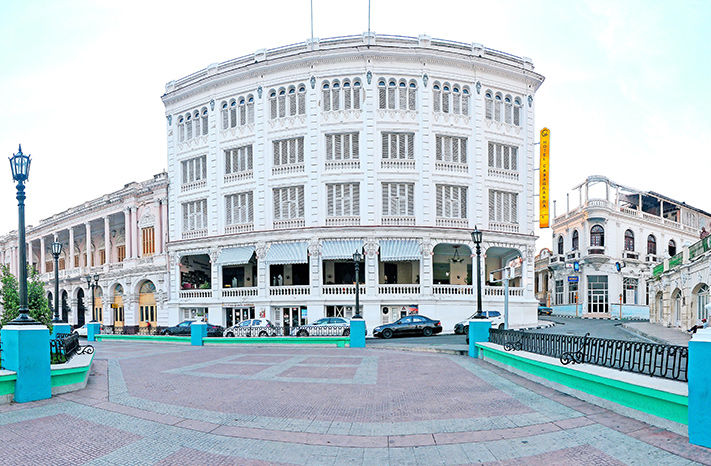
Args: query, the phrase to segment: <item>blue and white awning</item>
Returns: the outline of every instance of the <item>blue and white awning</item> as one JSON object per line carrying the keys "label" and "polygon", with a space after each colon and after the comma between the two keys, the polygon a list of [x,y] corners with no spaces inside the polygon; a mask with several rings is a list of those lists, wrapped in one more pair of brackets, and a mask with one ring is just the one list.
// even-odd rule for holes
{"label": "blue and white awning", "polygon": [[266,255],[265,262],[269,264],[285,264],[308,263],[308,244],[305,242],[293,242],[291,243],[276,243],[271,245],[268,250]]}
{"label": "blue and white awning", "polygon": [[222,265],[236,265],[247,264],[250,260],[255,250],[255,246],[244,246],[240,247],[221,249],[217,262]]}
{"label": "blue and white awning", "polygon": [[323,241],[322,246],[322,253],[321,255],[323,260],[353,259],[353,254],[357,251],[362,253],[363,241],[361,240],[333,240],[329,241]]}
{"label": "blue and white awning", "polygon": [[420,245],[418,241],[414,240],[400,239],[402,240],[380,240],[380,261],[398,261],[419,260],[423,257],[420,251]]}

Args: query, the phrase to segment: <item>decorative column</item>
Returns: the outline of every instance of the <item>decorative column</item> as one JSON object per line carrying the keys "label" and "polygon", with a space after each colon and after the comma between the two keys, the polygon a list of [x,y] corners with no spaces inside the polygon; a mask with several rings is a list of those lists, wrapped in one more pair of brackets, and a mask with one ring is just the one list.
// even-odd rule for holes
{"label": "decorative column", "polygon": [[[32,266],[33,257],[33,253],[32,242],[30,241],[28,242],[27,243],[27,263]],[[17,270],[19,274],[19,267]],[[18,258],[18,262],[19,264],[19,260]]]}
{"label": "decorative column", "polygon": [[321,285],[321,275],[320,271],[321,267],[321,252],[319,242],[315,240],[309,243],[308,248],[310,275],[309,282],[312,296],[320,296],[322,288]]}
{"label": "decorative column", "polygon": [[131,245],[130,224],[130,207],[123,210],[124,216],[124,237],[125,257],[123,258],[128,258],[132,257],[132,253],[130,245]]}
{"label": "decorative column", "polygon": [[104,240],[105,260],[105,264],[109,264],[112,262],[111,257],[110,233],[110,226],[109,215],[104,218]]}
{"label": "decorative column", "polygon": [[155,210],[156,212],[154,232],[154,246],[155,254],[160,254],[163,252],[162,243],[162,220],[164,216],[162,210],[162,200],[158,199],[155,203]]}
{"label": "decorative column", "polygon": [[429,240],[425,240],[421,245],[421,250],[422,256],[420,270],[420,283],[421,293],[424,295],[431,295],[433,292],[433,248],[432,244]]}
{"label": "decorative column", "polygon": [[378,265],[377,254],[380,246],[376,240],[369,240],[364,243],[365,261],[365,272],[364,270],[366,285],[366,296],[372,297],[373,296],[377,296],[378,274]]}
{"label": "decorative column", "polygon": [[139,257],[138,248],[137,220],[137,207],[130,207],[131,210],[130,221],[132,252],[131,258],[135,258]]}
{"label": "decorative column", "polygon": [[263,299],[266,299],[268,295],[269,276],[268,275],[268,267],[265,261],[267,251],[267,246],[263,243],[258,243],[255,249],[255,253],[257,260],[257,280],[258,296]]}
{"label": "decorative column", "polygon": [[167,201],[164,197],[161,201],[161,226],[162,224],[160,241],[161,247],[161,252],[167,252],[167,247],[165,243],[166,238],[168,233],[168,208]]}
{"label": "decorative column", "polygon": [[45,238],[41,236],[40,241],[40,264],[39,271],[43,274],[47,272],[46,268],[45,247]]}
{"label": "decorative column", "polygon": [[91,269],[92,263],[91,256],[92,252],[91,247],[91,231],[90,222],[85,223],[86,237],[86,267]]}
{"label": "decorative column", "polygon": [[69,243],[68,247],[69,251],[69,264],[66,265],[65,268],[67,270],[74,268],[74,232],[73,227],[69,227]]}

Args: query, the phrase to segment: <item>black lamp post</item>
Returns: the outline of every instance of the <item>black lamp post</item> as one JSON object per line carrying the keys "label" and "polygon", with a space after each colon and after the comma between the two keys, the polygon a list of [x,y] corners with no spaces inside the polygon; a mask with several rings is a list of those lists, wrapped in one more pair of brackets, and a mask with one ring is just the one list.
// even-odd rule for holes
{"label": "black lamp post", "polygon": [[480,245],[482,241],[482,232],[478,230],[476,225],[474,230],[471,234],[471,236],[476,248],[477,264],[476,272],[477,274],[477,309],[476,318],[483,318],[482,311],[482,303],[481,280],[481,250]]}
{"label": "black lamp post", "polygon": [[16,187],[17,191],[16,198],[18,202],[18,217],[19,269],[19,315],[11,323],[15,325],[23,325],[38,324],[29,315],[27,296],[27,271],[26,242],[25,221],[24,202],[26,197],[24,184],[28,179],[31,160],[29,155],[23,154],[20,145],[16,154],[9,158],[13,180],[17,183]]}
{"label": "black lamp post", "polygon": [[363,258],[363,256],[360,251],[356,250],[353,256],[354,263],[355,267],[355,315],[352,317],[355,319],[363,319],[360,313],[359,298],[359,265]]}
{"label": "black lamp post", "polygon": [[55,282],[54,305],[54,317],[52,321],[53,323],[57,323],[61,322],[59,315],[59,274],[58,263],[59,257],[62,251],[62,245],[59,241],[54,241],[51,246],[51,249],[54,260]]}
{"label": "black lamp post", "polygon": [[98,285],[99,275],[95,274],[93,277],[93,284],[92,281],[92,276],[87,274],[86,278],[88,287],[91,291],[92,297],[92,305],[91,309],[92,317],[91,322],[94,322],[95,306],[95,289]]}

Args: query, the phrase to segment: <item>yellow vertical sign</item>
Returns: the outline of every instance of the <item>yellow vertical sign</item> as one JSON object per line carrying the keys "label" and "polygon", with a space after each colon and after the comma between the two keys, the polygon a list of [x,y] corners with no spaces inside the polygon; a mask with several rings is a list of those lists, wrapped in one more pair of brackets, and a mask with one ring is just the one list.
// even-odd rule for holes
{"label": "yellow vertical sign", "polygon": [[539,175],[540,179],[539,196],[539,220],[540,228],[549,228],[549,160],[550,138],[550,130],[544,127],[540,132],[540,164]]}

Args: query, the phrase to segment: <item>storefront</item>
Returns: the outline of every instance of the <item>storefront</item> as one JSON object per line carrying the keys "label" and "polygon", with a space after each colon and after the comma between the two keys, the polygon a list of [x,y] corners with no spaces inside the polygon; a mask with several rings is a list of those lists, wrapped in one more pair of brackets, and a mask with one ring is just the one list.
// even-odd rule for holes
{"label": "storefront", "polygon": [[271,311],[272,317],[272,322],[277,325],[282,327],[284,330],[284,335],[288,335],[291,329],[298,326],[308,324],[308,312],[306,306],[293,306],[283,307],[272,307]]}
{"label": "storefront", "polygon": [[253,305],[242,305],[238,306],[233,307],[229,306],[224,307],[225,321],[225,327],[230,327],[237,324],[242,321],[256,318],[255,317],[255,309]]}

